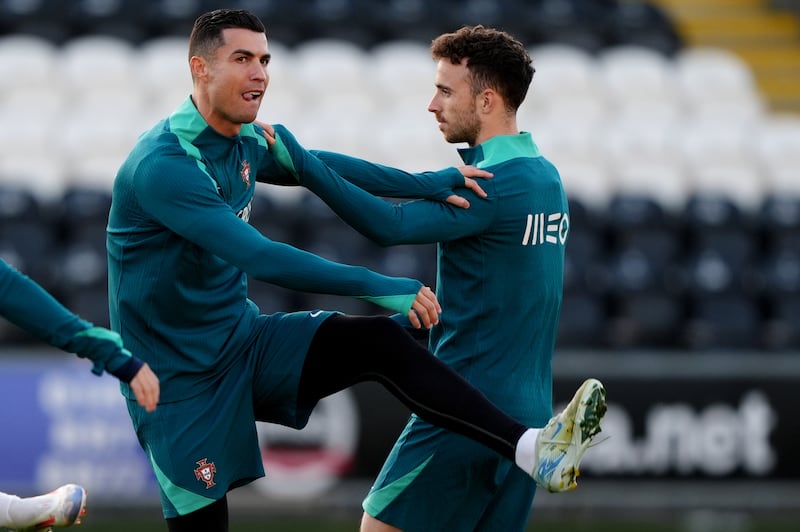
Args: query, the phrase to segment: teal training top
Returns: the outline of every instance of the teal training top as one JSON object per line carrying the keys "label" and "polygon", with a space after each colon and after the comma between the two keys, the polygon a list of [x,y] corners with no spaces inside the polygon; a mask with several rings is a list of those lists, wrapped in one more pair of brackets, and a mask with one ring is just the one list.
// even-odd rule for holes
{"label": "teal training top", "polygon": [[499,406],[524,423],[540,427],[552,416],[552,381],[551,364],[561,309],[565,244],[570,225],[566,195],[556,168],[542,156],[529,133],[495,137],[480,145],[459,150],[464,162],[494,173],[494,178],[479,181],[489,197],[483,200],[464,187],[458,193],[468,198],[472,206],[467,210],[436,201],[411,201],[395,204],[382,200],[349,183],[401,197],[403,186],[408,181],[406,173],[336,153],[304,151],[285,127],[275,126],[280,143],[274,150],[300,183],[317,194],[358,231],[382,245],[438,242],[437,296],[443,308],[440,323],[431,330],[430,345],[433,352],[475,384]]}
{"label": "teal training top", "polygon": [[[111,326],[121,334],[126,346],[150,365],[161,381],[161,401],[167,402],[189,397],[214,384],[217,375],[252,343],[259,308],[247,298],[247,276],[290,289],[363,298],[406,315],[422,285],[416,280],[383,276],[362,267],[338,264],[280,242],[271,241],[248,223],[256,181],[297,184],[269,152],[261,129],[251,124],[244,125],[239,135],[228,138],[209,127],[189,97],[174,113],[141,136],[116,176],[107,232]],[[300,350],[310,342],[309,338],[295,340]],[[123,386],[123,393],[131,397],[130,390]]]}
{"label": "teal training top", "polygon": [[89,359],[94,363],[92,371],[99,376],[105,370],[126,382],[130,381],[142,366],[142,362],[125,349],[118,334],[104,328],[94,326],[73,313],[56,300],[52,295],[34,281],[5,262],[0,259],[0,315],[39,339],[53,346]]}

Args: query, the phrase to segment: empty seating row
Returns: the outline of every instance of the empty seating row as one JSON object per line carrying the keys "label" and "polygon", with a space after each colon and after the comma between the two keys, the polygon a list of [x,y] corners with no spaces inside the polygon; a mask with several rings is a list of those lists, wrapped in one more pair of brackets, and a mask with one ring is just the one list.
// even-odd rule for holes
{"label": "empty seating row", "polygon": [[[570,235],[567,244],[563,310],[559,343],[562,347],[677,349],[762,349],[776,351],[800,348],[800,329],[797,325],[800,283],[800,198],[771,197],[754,213],[747,213],[723,197],[695,196],[679,214],[668,211],[650,197],[622,193],[612,199],[609,209],[595,210],[575,199],[570,202]],[[53,210],[40,208],[32,194],[18,188],[0,187],[0,256],[25,271],[86,318],[101,324],[107,323],[105,227],[110,198],[104,191],[72,189]],[[435,245],[382,248],[357,235],[312,194],[298,193],[289,200],[258,193],[250,221],[266,235],[341,262],[363,265],[387,274],[413,277],[435,286]],[[382,309],[347,298],[298,293],[253,281],[250,295],[265,312],[326,308],[353,313],[378,313]],[[5,324],[0,329],[0,342],[20,341],[19,332]]]}
{"label": "empty seating row", "polygon": [[[428,42],[439,33],[453,30],[462,25],[481,23],[507,29],[527,42],[562,42],[591,49],[623,43],[637,43],[671,54],[680,47],[680,40],[671,20],[654,4],[643,0],[639,2],[611,0],[393,0],[386,2],[363,0],[295,0],[288,2],[253,0],[235,0],[224,3],[226,7],[245,8],[257,14],[264,22],[271,37],[291,45],[315,38],[334,38],[347,40],[365,47],[389,40],[408,39]],[[100,33],[119,36],[134,43],[165,35],[187,36],[194,20],[200,13],[220,7],[219,2],[208,0],[79,0],[68,2],[57,0],[0,0],[0,33],[23,32],[41,36],[59,44],[80,35]]]}

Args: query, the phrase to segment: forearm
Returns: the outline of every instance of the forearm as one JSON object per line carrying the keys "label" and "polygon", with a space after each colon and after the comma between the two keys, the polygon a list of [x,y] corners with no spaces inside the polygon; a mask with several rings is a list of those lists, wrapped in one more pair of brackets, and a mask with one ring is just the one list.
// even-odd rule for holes
{"label": "forearm", "polygon": [[0,309],[4,318],[46,343],[62,349],[71,337],[83,330],[88,329],[91,325],[68,310],[50,294],[31,279],[4,262],[0,262]]}
{"label": "forearm", "polygon": [[75,353],[80,357],[89,358],[94,363],[92,371],[100,376],[105,369],[125,382],[129,382],[141,366],[141,362],[124,349],[118,335],[109,330],[97,327],[75,315],[60,303],[46,290],[29,278],[0,260],[0,309],[5,318],[45,342],[64,351]]}
{"label": "forearm", "polygon": [[405,314],[409,312],[419,290],[423,286],[421,282],[411,279],[385,276],[363,267],[336,263],[315,255],[284,244],[275,243],[265,254],[270,256],[268,260],[258,260],[245,266],[245,270],[256,279],[299,291],[332,294],[352,297],[369,301],[393,311]]}
{"label": "forearm", "polygon": [[337,263],[287,244],[271,240],[253,227],[237,217],[229,209],[221,208],[215,211],[207,208],[201,213],[184,212],[182,216],[171,212],[169,226],[188,241],[241,270],[257,280],[298,291],[339,295],[368,300],[396,312],[407,313],[423,283],[407,278],[388,277],[362,267]]}
{"label": "forearm", "polygon": [[456,168],[452,167],[437,171],[413,173],[333,152],[317,150],[309,150],[311,154],[318,158],[339,175],[351,183],[375,195],[396,198],[422,198],[442,200],[452,193],[453,189],[464,185],[464,177]]}

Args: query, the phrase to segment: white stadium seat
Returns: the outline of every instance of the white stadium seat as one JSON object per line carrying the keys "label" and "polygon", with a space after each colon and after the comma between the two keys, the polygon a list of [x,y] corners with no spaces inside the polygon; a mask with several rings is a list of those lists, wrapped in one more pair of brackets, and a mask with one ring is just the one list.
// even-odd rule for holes
{"label": "white stadium seat", "polygon": [[677,85],[674,65],[667,57],[650,48],[629,45],[609,48],[600,52],[598,58],[600,77],[609,104],[616,109],[641,106],[650,107],[656,104],[664,106],[669,105],[677,106]]}
{"label": "white stadium seat", "polygon": [[695,116],[725,117],[757,120],[763,111],[764,105],[763,100],[758,91],[753,73],[745,62],[736,55],[723,49],[698,47],[686,49],[679,53],[675,60],[675,65],[679,90],[688,112]]}
{"label": "white stadium seat", "polygon": [[132,45],[123,39],[109,36],[92,35],[74,38],[63,45],[58,56],[60,77],[64,85],[61,89],[68,91],[72,99],[90,99],[96,94],[105,92],[115,94],[120,101],[129,98],[139,98],[141,86],[136,71],[136,54]]}
{"label": "white stadium seat", "polygon": [[[527,98],[518,112],[518,127],[533,134],[543,153],[560,168],[569,192],[602,206],[617,187],[646,191],[675,206],[690,190],[687,179],[700,188],[719,187],[728,175],[730,193],[749,205],[771,189],[800,190],[800,118],[768,114],[747,64],[729,52],[711,48],[685,48],[673,59],[649,49],[630,45],[599,50],[597,55],[566,44],[545,44],[530,48],[536,73]],[[25,161],[35,161],[45,169],[37,188],[56,192],[52,179],[86,179],[107,185],[138,134],[174,110],[191,91],[186,37],[159,37],[135,46],[119,38],[94,35],[73,39],[58,47],[43,39],[26,35],[0,36],[0,157],[7,180],[26,175]],[[444,140],[427,108],[434,91],[435,64],[427,44],[417,41],[383,42],[368,51],[342,39],[307,41],[293,48],[271,40],[270,86],[258,117],[265,122],[286,124],[308,148],[332,149],[417,171],[459,163],[454,147]]]}
{"label": "white stadium seat", "polygon": [[435,91],[434,78],[436,70],[436,64],[431,57],[429,48],[422,43],[407,41],[395,41],[379,45],[372,49],[367,59],[369,75],[366,81],[365,90],[374,91],[375,97],[385,106],[390,106],[397,110],[406,110],[413,112],[426,109]]}
{"label": "white stadium seat", "polygon": [[51,43],[41,38],[30,35],[21,35],[11,34],[0,37],[0,97],[9,89],[18,87],[35,88],[47,88],[54,92],[54,79],[62,66],[56,62],[57,48]]}

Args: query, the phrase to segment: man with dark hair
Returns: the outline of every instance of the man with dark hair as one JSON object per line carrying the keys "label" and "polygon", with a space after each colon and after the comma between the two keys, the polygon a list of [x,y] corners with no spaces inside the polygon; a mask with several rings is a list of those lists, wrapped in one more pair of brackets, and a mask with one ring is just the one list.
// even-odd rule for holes
{"label": "man with dark hair", "polygon": [[[133,398],[144,411],[151,412],[155,410],[159,397],[159,381],[149,366],[125,349],[118,334],[101,327],[96,327],[68,310],[40,285],[4,261],[0,259],[0,315],[37,338],[64,351],[76,354],[93,362],[92,372],[99,376],[105,371],[113,375],[131,389]],[[74,484],[66,484],[46,494],[24,498],[0,491],[0,526],[18,530],[42,530],[55,526],[68,526],[78,522],[85,512],[86,490],[81,486]]]}
{"label": "man with dark hair", "polygon": [[[501,412],[474,387],[417,343],[398,323],[386,316],[350,316],[322,310],[264,315],[247,297],[247,276],[291,289],[356,297],[374,302],[407,317],[413,327],[431,327],[439,322],[440,307],[432,289],[413,279],[387,277],[363,268],[335,263],[264,236],[247,223],[256,183],[297,184],[294,176],[279,164],[260,127],[253,124],[268,84],[269,49],[263,25],[254,15],[242,10],[217,10],[198,17],[191,35],[189,64],[193,82],[193,92],[173,114],[142,135],[116,176],[107,234],[111,321],[126,343],[156,370],[162,381],[162,400],[156,413],[145,413],[126,392],[133,425],[158,479],[164,516],[170,531],[224,531],[228,529],[227,491],[265,475],[255,428],[256,419],[302,429],[318,400],[363,380],[377,380],[413,411],[430,422],[465,435],[514,460],[515,452],[534,474],[537,463],[548,463],[548,477],[569,478],[572,450],[583,446],[577,426],[590,433],[600,429],[594,414],[604,404],[599,393],[577,397],[565,426],[566,439],[537,441],[529,436],[536,432]],[[466,178],[455,168],[418,180],[420,196],[431,195],[432,183],[446,181],[463,187]]]}
{"label": "man with dark hair", "polygon": [[[490,171],[494,177],[482,182],[488,197],[465,192],[468,210],[432,200],[390,204],[352,185],[404,198],[413,184],[403,172],[332,152],[304,152],[285,128],[275,125],[277,140],[273,149],[299,182],[327,202],[339,216],[369,238],[382,245],[438,243],[437,296],[446,307],[439,324],[430,331],[430,350],[488,396],[497,406],[529,427],[544,427],[544,437],[555,441],[565,424],[563,415],[552,418],[552,359],[560,315],[565,246],[570,226],[567,199],[557,169],[541,154],[529,133],[518,130],[516,115],[534,76],[532,61],[523,44],[504,31],[473,25],[439,36],[430,45],[437,67],[435,93],[428,106],[447,142],[468,144],[459,151],[465,163]],[[522,531],[526,527],[536,486],[528,473],[536,466],[535,479],[551,492],[574,487],[577,468],[586,446],[571,447],[569,459],[575,465],[568,475],[545,478],[551,462],[541,460],[522,469],[514,467],[514,457],[505,457],[458,434],[441,429],[414,415],[400,436],[363,505],[362,532],[407,531]],[[597,406],[604,392],[599,382],[589,378],[575,396],[595,397]],[[588,445],[605,407],[590,412],[598,418],[582,442]]]}

